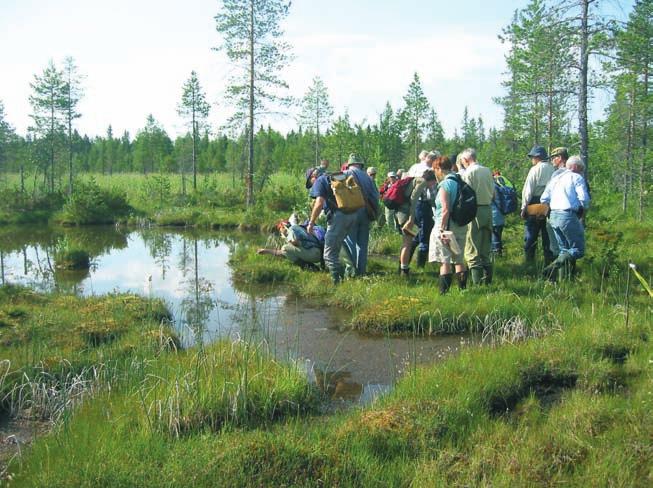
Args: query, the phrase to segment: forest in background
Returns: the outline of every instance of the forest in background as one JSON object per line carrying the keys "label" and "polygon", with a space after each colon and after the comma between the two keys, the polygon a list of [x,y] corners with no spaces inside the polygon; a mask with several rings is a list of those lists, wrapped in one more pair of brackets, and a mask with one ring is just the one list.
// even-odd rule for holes
{"label": "forest in background", "polygon": [[[83,95],[83,77],[72,58],[66,58],[60,67],[52,62],[31,82],[32,125],[24,136],[13,129],[0,99],[0,181],[16,181],[3,175],[20,174],[20,191],[33,194],[45,192],[72,192],[74,176],[80,173],[164,173],[180,175],[182,192],[196,187],[197,174],[230,172],[237,181],[260,191],[274,172],[300,174],[322,157],[330,160],[335,168],[353,151],[383,172],[410,166],[421,148],[435,148],[449,155],[471,146],[477,148],[483,164],[502,170],[518,182],[530,167],[525,155],[532,145],[566,146],[586,159],[592,190],[615,200],[610,203],[621,208],[623,213],[641,220],[647,215],[653,168],[649,148],[653,112],[650,75],[653,38],[653,0],[638,0],[623,23],[604,15],[602,2],[595,0],[530,0],[498,35],[508,48],[505,60],[504,95],[494,101],[503,109],[503,127],[485,127],[482,116],[462,104],[460,120],[454,134],[446,134],[438,117],[437,105],[426,97],[417,71],[406,90],[401,107],[380,102],[377,121],[354,121],[347,112],[336,114],[330,102],[327,88],[318,76],[295,106],[300,112],[296,129],[285,134],[256,122],[268,103],[288,105],[290,97],[275,95],[286,88],[281,76],[291,47],[282,42],[281,20],[288,14],[289,4],[275,0],[261,3],[269,6],[251,14],[252,25],[271,27],[265,35],[256,28],[251,32],[261,37],[250,45],[249,55],[256,57],[256,46],[267,46],[272,54],[239,79],[230,80],[227,99],[235,109],[229,125],[214,132],[208,122],[210,106],[194,71],[182,88],[177,112],[190,130],[173,140],[151,114],[146,116],[144,127],[135,134],[114,134],[111,125],[103,136],[91,137],[79,133],[74,124],[82,116],[77,107]],[[227,54],[242,46],[245,58],[231,58],[235,64],[247,60],[247,41],[230,31],[228,1],[223,12],[216,17],[216,28],[223,37]],[[601,117],[588,118],[588,106],[597,90],[607,90],[612,100]]]}

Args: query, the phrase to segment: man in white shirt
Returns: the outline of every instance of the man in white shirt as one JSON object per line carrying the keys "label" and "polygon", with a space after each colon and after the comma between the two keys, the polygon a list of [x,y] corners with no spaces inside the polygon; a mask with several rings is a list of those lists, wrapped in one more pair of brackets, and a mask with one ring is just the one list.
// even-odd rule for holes
{"label": "man in white shirt", "polygon": [[528,154],[532,164],[528,174],[522,191],[521,218],[525,220],[525,228],[524,249],[526,262],[534,263],[537,246],[538,236],[541,236],[542,246],[546,266],[553,261],[555,257],[550,248],[550,241],[546,226],[547,222],[545,217],[529,215],[527,209],[528,205],[540,203],[540,198],[554,171],[553,167],[548,161],[548,154],[543,146],[534,146]]}
{"label": "man in white shirt", "polygon": [[580,156],[573,156],[567,161],[565,170],[557,173],[550,181],[541,197],[541,202],[550,205],[550,221],[557,240],[560,253],[555,261],[544,269],[545,277],[553,279],[553,273],[557,271],[560,279],[569,278],[576,261],[584,256],[585,246],[584,228],[580,219],[589,206],[590,198],[585,180],[582,175],[585,168]]}
{"label": "man in white shirt", "polygon": [[428,151],[422,150],[419,155],[419,161],[411,166],[408,172],[408,176],[415,177],[421,177],[426,169],[432,169],[430,165],[428,164],[427,159]]}

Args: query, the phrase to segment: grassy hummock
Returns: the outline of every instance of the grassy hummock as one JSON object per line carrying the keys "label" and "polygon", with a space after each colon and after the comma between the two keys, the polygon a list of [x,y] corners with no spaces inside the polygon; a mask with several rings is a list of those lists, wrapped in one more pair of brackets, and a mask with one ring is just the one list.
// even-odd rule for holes
{"label": "grassy hummock", "polygon": [[[292,416],[278,423],[246,423],[247,428],[215,430],[212,421],[181,431],[170,418],[186,419],[185,412],[204,412],[197,404],[178,415],[176,399],[185,388],[180,376],[173,372],[152,380],[164,386],[147,387],[150,397],[111,395],[85,405],[67,426],[38,441],[15,475],[15,486],[216,486],[476,486],[605,485],[608,479],[620,486],[645,486],[653,479],[650,437],[653,432],[650,362],[652,356],[650,310],[633,314],[627,328],[622,317],[607,309],[583,318],[544,338],[501,347],[471,348],[439,365],[419,368],[402,379],[391,394],[366,409],[347,411],[328,418]],[[184,377],[192,379],[197,369],[191,359]],[[251,411],[252,417],[266,418],[268,414]],[[199,388],[183,401],[202,394]],[[209,365],[207,379],[215,374]]]}

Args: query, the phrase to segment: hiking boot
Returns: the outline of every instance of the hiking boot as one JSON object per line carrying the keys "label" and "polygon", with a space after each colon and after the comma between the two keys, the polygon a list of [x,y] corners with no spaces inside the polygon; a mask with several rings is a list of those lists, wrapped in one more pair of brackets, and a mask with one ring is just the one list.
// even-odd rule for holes
{"label": "hiking boot", "polygon": [[418,249],[417,260],[417,267],[420,268],[424,268],[427,262],[428,256],[428,251],[425,251],[420,249],[419,251]]}
{"label": "hiking boot", "polygon": [[332,280],[334,285],[338,285],[342,280],[343,278],[343,271],[341,270],[331,270],[330,273]]}
{"label": "hiking boot", "polygon": [[458,285],[460,290],[465,290],[467,285],[468,273],[467,271],[457,272],[456,274],[458,281]]}
{"label": "hiking boot", "polygon": [[483,271],[482,280],[484,284],[489,285],[492,283],[493,273],[493,269],[492,265],[485,265],[487,266],[483,266]]}
{"label": "hiking boot", "polygon": [[479,285],[483,284],[483,281],[484,271],[483,267],[474,267],[469,270],[471,275],[473,284],[475,285]]}
{"label": "hiking boot", "polygon": [[445,275],[440,275],[439,278],[439,289],[440,295],[442,295],[446,294],[450,287],[452,283],[452,279],[453,275],[452,274],[449,274]]}

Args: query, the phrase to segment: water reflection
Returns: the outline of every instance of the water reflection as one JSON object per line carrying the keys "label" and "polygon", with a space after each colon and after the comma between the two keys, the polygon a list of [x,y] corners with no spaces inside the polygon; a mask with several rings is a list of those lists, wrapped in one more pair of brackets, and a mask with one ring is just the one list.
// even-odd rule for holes
{"label": "water reflection", "polygon": [[[417,364],[434,361],[460,348],[460,338],[423,339],[379,338],[339,332],[340,326],[347,318],[334,311],[315,307],[300,300],[285,296],[277,289],[250,289],[238,291],[233,287],[229,257],[243,241],[241,236],[185,230],[140,229],[129,231],[112,227],[77,228],[10,227],[0,229],[0,273],[3,283],[22,283],[40,290],[56,290],[83,295],[103,294],[116,291],[131,292],[164,299],[172,310],[183,344],[199,346],[220,337],[266,343],[273,354],[284,360],[301,361],[308,373],[329,397],[342,401],[370,401],[390,387],[398,377]],[[52,257],[58,247],[64,245],[78,247],[90,252],[91,268],[83,271],[60,271],[55,268]],[[265,238],[249,236],[248,240]]]}

